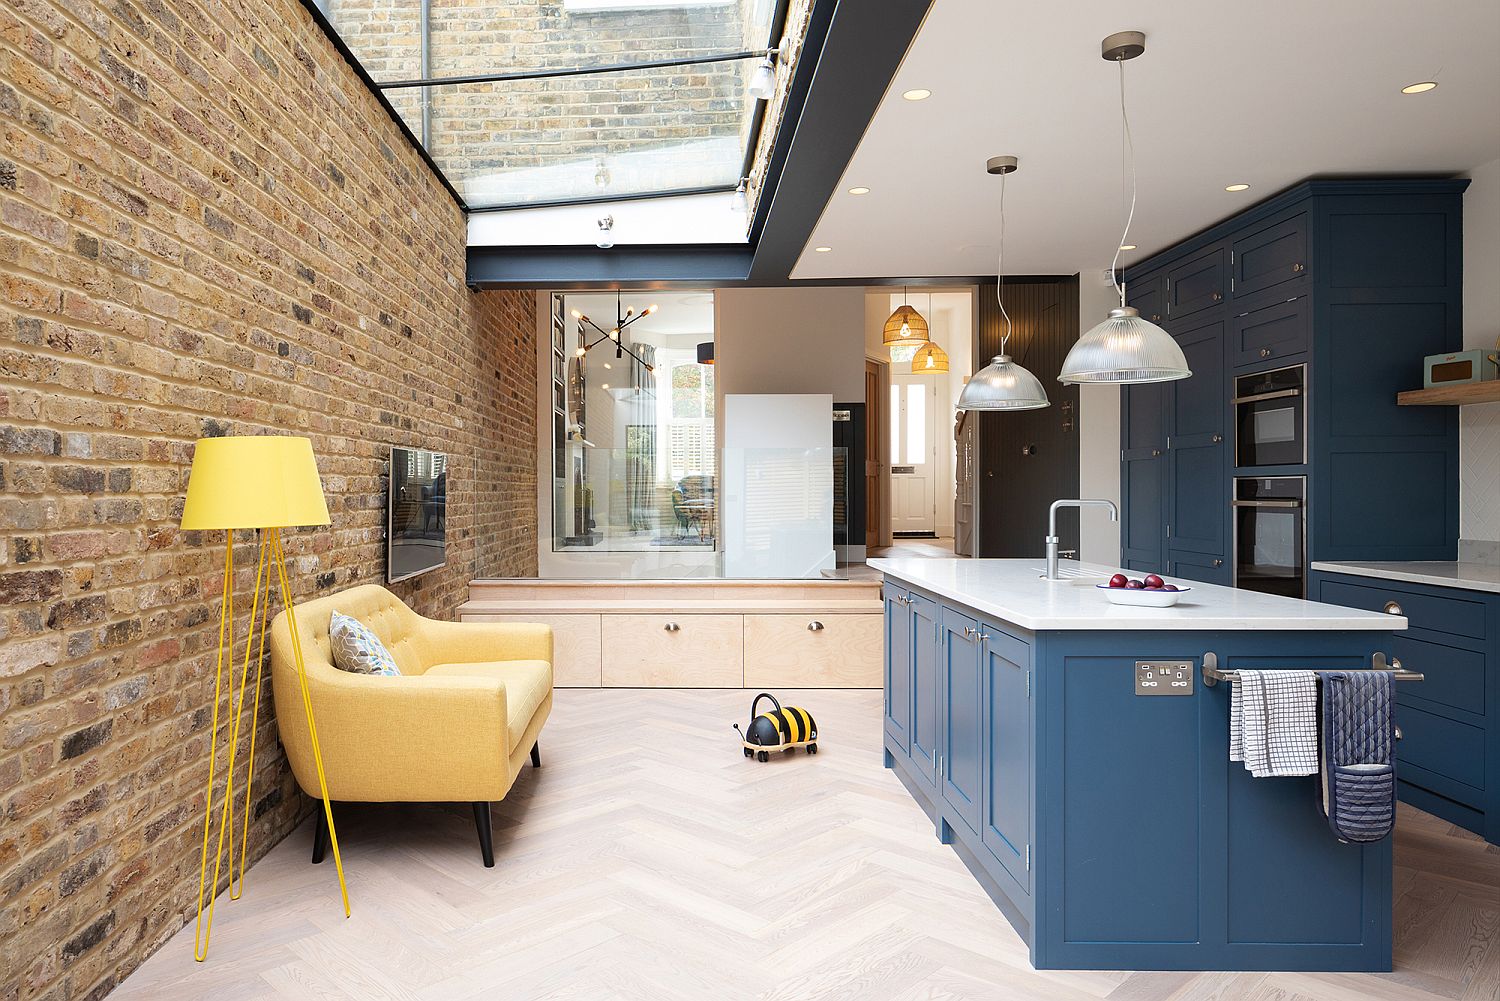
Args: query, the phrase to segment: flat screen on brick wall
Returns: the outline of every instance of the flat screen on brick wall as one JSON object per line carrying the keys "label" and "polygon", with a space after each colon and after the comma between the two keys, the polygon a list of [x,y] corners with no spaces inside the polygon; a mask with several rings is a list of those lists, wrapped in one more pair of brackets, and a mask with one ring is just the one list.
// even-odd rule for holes
{"label": "flat screen on brick wall", "polygon": [[443,566],[445,562],[445,522],[448,457],[442,453],[394,446],[391,453],[388,500],[388,546],[387,579],[391,582],[407,579]]}

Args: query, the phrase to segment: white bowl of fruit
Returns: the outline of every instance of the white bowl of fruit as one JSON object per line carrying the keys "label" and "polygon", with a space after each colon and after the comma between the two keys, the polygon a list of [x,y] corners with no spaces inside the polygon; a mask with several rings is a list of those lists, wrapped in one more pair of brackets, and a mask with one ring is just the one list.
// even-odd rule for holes
{"label": "white bowl of fruit", "polygon": [[1112,575],[1108,582],[1096,585],[1097,589],[1103,590],[1111,603],[1151,607],[1169,607],[1175,605],[1181,597],[1192,589],[1167,582],[1155,574],[1149,574],[1142,578],[1131,578],[1122,573]]}

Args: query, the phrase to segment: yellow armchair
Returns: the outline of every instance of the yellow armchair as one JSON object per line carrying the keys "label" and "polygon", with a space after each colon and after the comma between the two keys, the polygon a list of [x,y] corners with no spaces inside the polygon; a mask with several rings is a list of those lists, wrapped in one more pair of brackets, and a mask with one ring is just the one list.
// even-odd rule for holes
{"label": "yellow armchair", "polygon": [[[367,802],[472,802],[486,867],[494,865],[489,804],[506,796],[529,753],[534,766],[540,766],[538,735],[552,707],[552,632],[549,626],[519,623],[453,623],[422,618],[382,586],[366,585],[296,605],[296,619],[329,795],[332,800]],[[319,784],[295,664],[289,618],[284,610],[271,625],[272,679],[280,735],[299,786],[313,798],[319,798]],[[370,628],[393,655],[402,673],[400,677],[359,675],[334,667],[328,628],[334,610],[353,617]],[[327,832],[323,811],[319,810],[313,861],[322,861]]]}

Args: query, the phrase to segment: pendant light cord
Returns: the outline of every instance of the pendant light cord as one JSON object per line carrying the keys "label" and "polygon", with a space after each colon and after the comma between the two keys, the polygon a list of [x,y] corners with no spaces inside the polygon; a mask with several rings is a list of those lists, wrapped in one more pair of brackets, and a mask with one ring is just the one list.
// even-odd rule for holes
{"label": "pendant light cord", "polygon": [[1123,248],[1128,242],[1128,236],[1136,207],[1137,195],[1137,177],[1133,141],[1126,107],[1125,92],[1124,59],[1118,59],[1120,81],[1119,90],[1124,143],[1130,178],[1131,192],[1129,207],[1124,229],[1112,262],[1111,277],[1119,294],[1121,307],[1126,305],[1126,294],[1124,282],[1119,278],[1118,261]]}
{"label": "pendant light cord", "polygon": [[1006,354],[1006,346],[1011,334],[1012,327],[1010,318],[1004,306],[1003,299],[1004,270],[1003,266],[1005,237],[1005,194],[1006,174],[1001,172],[999,251],[997,265],[997,302],[1005,324],[1005,331],[1001,338],[1000,355]]}

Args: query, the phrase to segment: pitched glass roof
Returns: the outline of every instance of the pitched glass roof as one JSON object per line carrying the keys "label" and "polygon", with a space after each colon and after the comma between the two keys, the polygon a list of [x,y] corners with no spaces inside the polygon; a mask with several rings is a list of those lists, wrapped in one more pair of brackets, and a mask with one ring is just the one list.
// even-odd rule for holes
{"label": "pitched glass roof", "polygon": [[764,103],[748,96],[748,82],[785,20],[786,0],[317,0],[319,9],[470,208],[476,210],[733,188],[746,173]]}

